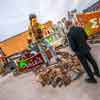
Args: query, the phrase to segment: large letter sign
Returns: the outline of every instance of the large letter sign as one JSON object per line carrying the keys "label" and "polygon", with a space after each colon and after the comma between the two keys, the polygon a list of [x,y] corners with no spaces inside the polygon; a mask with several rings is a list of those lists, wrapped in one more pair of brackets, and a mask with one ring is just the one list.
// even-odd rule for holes
{"label": "large letter sign", "polygon": [[91,26],[92,29],[99,28],[98,19],[99,18],[94,18],[90,20]]}
{"label": "large letter sign", "polygon": [[40,53],[36,55],[31,57],[32,58],[28,58],[24,60],[20,60],[20,62],[18,62],[18,67],[17,65],[19,72],[24,72],[31,71],[37,66],[44,63],[44,60],[41,54]]}
{"label": "large letter sign", "polygon": [[78,24],[82,25],[87,33],[88,36],[90,36],[98,32],[100,32],[100,12],[93,12],[89,13],[85,13],[77,15],[77,18]]}

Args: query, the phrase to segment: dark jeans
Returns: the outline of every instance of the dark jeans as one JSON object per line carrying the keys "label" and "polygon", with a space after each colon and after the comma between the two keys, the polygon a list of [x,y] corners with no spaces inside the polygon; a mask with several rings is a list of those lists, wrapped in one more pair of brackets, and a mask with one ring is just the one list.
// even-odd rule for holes
{"label": "dark jeans", "polygon": [[90,78],[94,78],[93,72],[92,71],[88,62],[90,62],[90,63],[92,66],[95,73],[98,74],[99,72],[99,70],[96,62],[92,56],[90,52],[87,53],[83,55],[77,54],[78,57],[85,70]]}

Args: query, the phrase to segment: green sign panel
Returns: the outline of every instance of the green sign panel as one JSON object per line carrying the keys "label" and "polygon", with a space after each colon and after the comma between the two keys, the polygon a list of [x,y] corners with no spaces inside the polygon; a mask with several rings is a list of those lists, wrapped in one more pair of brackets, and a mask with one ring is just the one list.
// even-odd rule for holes
{"label": "green sign panel", "polygon": [[52,35],[47,38],[47,39],[50,44],[52,44],[55,40],[55,39],[54,35]]}
{"label": "green sign panel", "polygon": [[20,61],[18,65],[19,65],[19,68],[25,68],[28,64],[29,63],[25,60],[24,59],[20,60]]}

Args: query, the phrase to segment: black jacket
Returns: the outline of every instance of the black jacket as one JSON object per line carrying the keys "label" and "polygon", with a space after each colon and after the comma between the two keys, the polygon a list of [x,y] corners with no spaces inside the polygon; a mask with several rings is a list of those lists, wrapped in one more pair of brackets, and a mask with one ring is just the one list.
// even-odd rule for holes
{"label": "black jacket", "polygon": [[86,33],[83,28],[79,27],[77,27],[73,26],[70,30],[68,34],[68,37],[69,43],[71,47],[74,52],[80,55],[83,55],[89,52],[90,48],[88,44],[87,43],[87,38],[88,38],[86,34]]}

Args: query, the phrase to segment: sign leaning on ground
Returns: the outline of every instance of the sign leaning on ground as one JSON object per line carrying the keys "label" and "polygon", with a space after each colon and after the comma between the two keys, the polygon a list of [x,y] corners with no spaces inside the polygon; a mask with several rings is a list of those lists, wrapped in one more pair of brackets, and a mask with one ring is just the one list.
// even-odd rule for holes
{"label": "sign leaning on ground", "polygon": [[18,66],[17,67],[19,72],[25,72],[33,70],[35,67],[39,65],[44,63],[44,60],[41,54],[39,53],[36,55],[26,59],[20,60],[20,62],[18,62]]}

